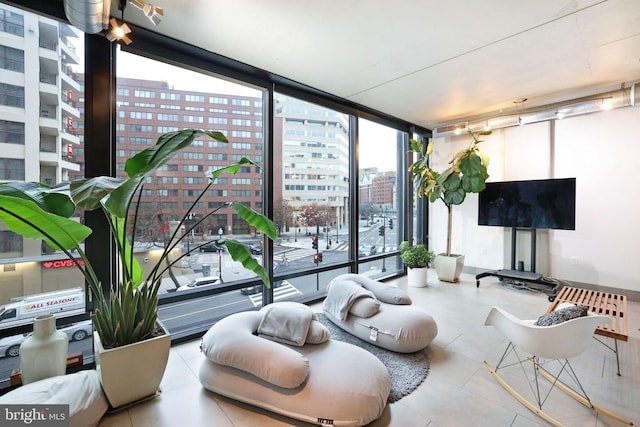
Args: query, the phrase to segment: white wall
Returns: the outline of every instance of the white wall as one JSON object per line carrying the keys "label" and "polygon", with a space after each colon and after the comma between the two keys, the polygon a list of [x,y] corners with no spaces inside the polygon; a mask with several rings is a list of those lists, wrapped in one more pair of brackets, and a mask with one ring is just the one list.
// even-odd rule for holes
{"label": "white wall", "polygon": [[[560,120],[552,124],[548,122],[527,125],[494,131],[492,135],[484,137],[481,147],[492,159],[489,167],[490,181],[577,177],[576,231],[552,230],[538,230],[537,261],[536,272],[569,281],[640,291],[640,252],[637,248],[640,241],[640,202],[637,197],[640,193],[640,179],[635,179],[636,165],[640,160],[640,144],[638,130],[640,119],[640,108],[629,107],[616,110]],[[465,265],[484,269],[510,268],[511,240],[510,228],[477,226],[477,195],[469,195],[463,205],[454,207],[452,250],[457,253],[465,253]],[[469,136],[435,137],[432,164],[438,172],[444,169],[454,153],[468,144]],[[444,251],[446,242],[446,210],[440,202],[430,206],[430,247],[437,252]],[[530,242],[528,233],[518,233],[518,260],[525,260],[525,268],[529,270]]]}

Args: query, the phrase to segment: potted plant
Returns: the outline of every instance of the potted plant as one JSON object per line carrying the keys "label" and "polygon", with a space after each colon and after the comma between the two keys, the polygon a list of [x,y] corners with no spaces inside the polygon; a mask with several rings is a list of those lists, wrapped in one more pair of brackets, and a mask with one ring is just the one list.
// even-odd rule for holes
{"label": "potted plant", "polygon": [[400,257],[403,263],[408,269],[407,273],[408,279],[408,285],[414,287],[422,287],[426,286],[427,274],[427,270],[431,262],[435,257],[435,253],[432,251],[427,249],[424,244],[411,245],[408,241],[404,241],[399,245]]}
{"label": "potted plant", "polygon": [[479,148],[479,136],[491,134],[491,131],[475,132],[467,130],[472,142],[468,147],[456,153],[446,169],[442,172],[438,172],[430,167],[429,158],[433,149],[433,141],[429,142],[425,151],[423,145],[423,141],[410,139],[410,149],[418,154],[418,158],[409,168],[416,185],[418,197],[428,197],[431,203],[439,200],[446,206],[448,213],[447,236],[446,252],[437,255],[434,264],[440,280],[451,282],[457,282],[464,264],[464,255],[451,253],[452,218],[452,206],[463,204],[467,193],[477,193],[484,190],[486,181],[489,176],[487,170],[489,159]]}
{"label": "potted plant", "polygon": [[[13,231],[25,237],[44,240],[49,247],[63,252],[83,274],[94,299],[93,324],[95,329],[96,365],[103,375],[103,385],[112,407],[120,407],[156,393],[166,366],[170,343],[169,335],[157,318],[158,293],[163,274],[186,255],[170,257],[183,237],[208,217],[216,213],[217,208],[192,224],[182,233],[181,228],[191,209],[187,210],[172,232],[172,236],[155,264],[151,266],[146,280],[142,281],[143,271],[133,253],[140,195],[147,177],[199,137],[207,136],[222,142],[228,142],[222,133],[190,129],[162,134],[155,144],[127,160],[125,168],[128,178],[95,177],[52,188],[40,183],[18,182],[0,184],[0,219]],[[70,218],[79,207],[88,210],[100,209],[105,215],[113,242],[118,249],[119,283],[111,283],[107,295],[103,291],[101,282],[80,244],[93,230]],[[226,240],[222,242],[233,259],[258,275],[266,285],[270,286],[269,277],[265,270],[252,256],[243,244],[234,240]],[[272,239],[276,239],[276,228],[272,221],[241,203],[229,202],[225,206],[230,206],[249,224]],[[242,165],[253,164],[249,159],[243,158],[236,163],[207,174],[208,182],[201,194],[192,202],[191,208],[205,195],[218,176],[224,173],[236,173]],[[103,357],[113,352],[119,370],[126,375],[124,380],[115,379],[114,373],[104,373]],[[143,342],[152,344],[155,348],[145,351],[141,358],[128,352]],[[107,390],[112,385],[122,387],[114,392]],[[134,390],[137,385],[144,386],[141,390]],[[138,381],[133,375],[142,375]],[[190,251],[199,249],[197,244]]]}

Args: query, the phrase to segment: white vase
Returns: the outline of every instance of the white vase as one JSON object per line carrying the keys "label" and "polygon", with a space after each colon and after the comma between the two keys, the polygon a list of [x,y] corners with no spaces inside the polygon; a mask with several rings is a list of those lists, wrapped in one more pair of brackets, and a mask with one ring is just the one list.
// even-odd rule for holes
{"label": "white vase", "polygon": [[407,282],[408,286],[415,287],[423,287],[427,286],[427,274],[428,268],[424,267],[425,268],[407,268]]}
{"label": "white vase", "polygon": [[56,330],[55,316],[50,314],[36,317],[34,319],[34,333],[24,341],[20,346],[20,362],[22,383],[26,384],[50,377],[62,375],[66,373],[68,350],[68,336],[63,332]]}

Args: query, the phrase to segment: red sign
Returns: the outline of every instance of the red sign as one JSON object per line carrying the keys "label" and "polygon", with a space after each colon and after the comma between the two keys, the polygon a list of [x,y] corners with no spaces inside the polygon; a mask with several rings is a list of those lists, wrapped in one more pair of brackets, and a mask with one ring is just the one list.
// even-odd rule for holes
{"label": "red sign", "polygon": [[[46,261],[42,263],[42,266],[47,269],[55,269],[69,267],[74,267],[75,263],[71,260],[69,259],[65,259],[67,260]],[[78,264],[83,265],[85,264],[83,260],[77,260]]]}

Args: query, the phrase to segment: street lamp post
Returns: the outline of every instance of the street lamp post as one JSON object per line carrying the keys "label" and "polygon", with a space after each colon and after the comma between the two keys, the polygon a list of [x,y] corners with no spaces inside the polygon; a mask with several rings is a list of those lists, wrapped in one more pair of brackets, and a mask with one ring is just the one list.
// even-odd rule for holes
{"label": "street lamp post", "polygon": [[[222,247],[219,246],[218,248],[219,260],[219,267],[218,276],[221,281],[222,281],[221,268],[222,270],[221,259],[222,251]],[[218,240],[220,241],[224,232],[222,228],[223,227],[219,227],[218,232],[219,239]]]}
{"label": "street lamp post", "polygon": [[297,217],[297,213],[294,213],[294,242],[297,242],[297,230],[298,224]]}
{"label": "street lamp post", "polygon": [[326,239],[326,248],[328,251],[329,247],[329,230],[326,218],[325,221]]}

